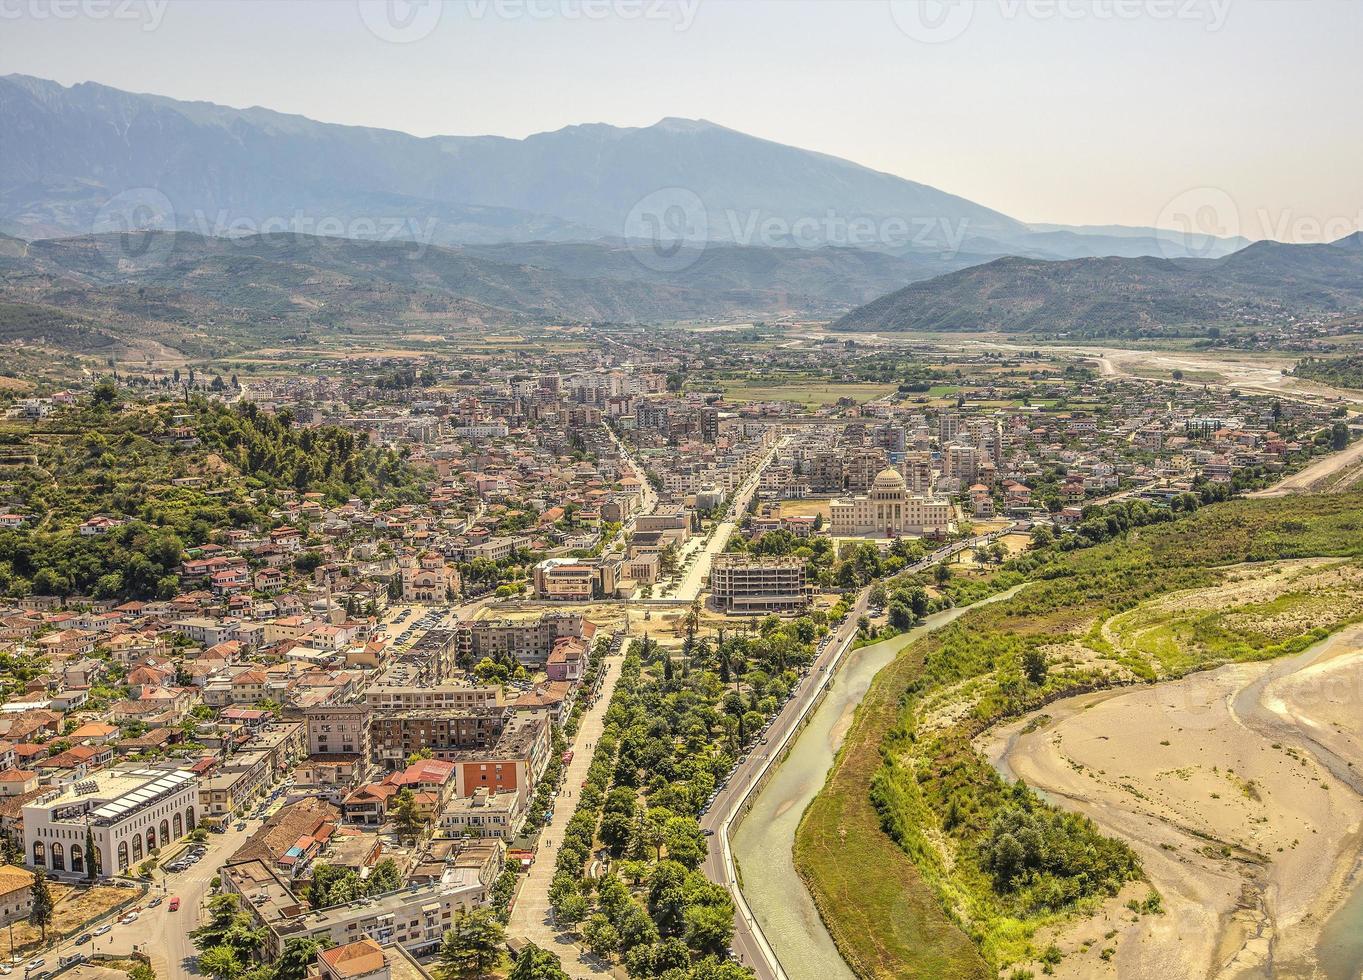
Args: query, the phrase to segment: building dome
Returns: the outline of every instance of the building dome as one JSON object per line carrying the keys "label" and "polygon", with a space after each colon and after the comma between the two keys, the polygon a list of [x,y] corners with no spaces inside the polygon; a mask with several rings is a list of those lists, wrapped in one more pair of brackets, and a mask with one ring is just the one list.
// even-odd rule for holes
{"label": "building dome", "polygon": [[888,491],[904,491],[906,487],[905,479],[898,471],[892,468],[887,468],[876,475],[872,489]]}

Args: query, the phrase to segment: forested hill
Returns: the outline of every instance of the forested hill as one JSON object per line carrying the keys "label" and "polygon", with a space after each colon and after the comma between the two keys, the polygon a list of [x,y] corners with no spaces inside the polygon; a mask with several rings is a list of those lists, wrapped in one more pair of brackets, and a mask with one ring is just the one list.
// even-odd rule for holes
{"label": "forested hill", "polygon": [[1204,331],[1208,326],[1239,322],[1261,322],[1300,317],[1310,313],[1363,311],[1363,232],[1332,243],[1307,246],[1260,241],[1222,259],[1088,258],[1057,262],[1011,257],[914,283],[848,313],[833,325],[839,330],[927,332],[989,330],[1096,336],[1143,336]]}
{"label": "forested hill", "polygon": [[[0,480],[8,491],[3,508],[23,514],[27,523],[18,529],[0,531],[0,595],[91,595],[99,598],[164,597],[179,591],[178,568],[185,548],[207,543],[215,530],[268,527],[277,489],[319,493],[331,504],[355,497],[403,502],[425,499],[424,474],[390,450],[369,446],[364,437],[333,427],[293,428],[287,415],[271,415],[248,403],[230,407],[207,401],[123,404],[116,389],[106,381],[83,403],[35,422],[6,421],[0,427]],[[125,521],[122,525],[97,536],[81,536],[79,525],[96,514]]]}

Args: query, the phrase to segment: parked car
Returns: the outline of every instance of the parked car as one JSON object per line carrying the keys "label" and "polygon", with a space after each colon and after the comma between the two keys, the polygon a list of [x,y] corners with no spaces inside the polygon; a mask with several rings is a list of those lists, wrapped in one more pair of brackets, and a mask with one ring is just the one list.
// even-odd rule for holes
{"label": "parked car", "polygon": [[106,923],[95,930],[94,931],[94,936],[101,936],[106,934],[111,931],[112,925]]}
{"label": "parked car", "polygon": [[81,945],[90,942],[93,938],[90,933],[83,933],[74,940],[74,945]]}

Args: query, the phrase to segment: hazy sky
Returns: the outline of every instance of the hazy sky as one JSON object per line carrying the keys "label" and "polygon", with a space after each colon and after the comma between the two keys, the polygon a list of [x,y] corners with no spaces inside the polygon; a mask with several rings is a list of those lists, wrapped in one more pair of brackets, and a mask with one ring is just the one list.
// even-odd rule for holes
{"label": "hazy sky", "polygon": [[341,0],[0,0],[0,70],[240,106],[261,105],[326,121],[393,128],[417,134],[527,134],[580,122],[647,125],[664,116],[700,117],[769,139],[830,153],[950,191],[1028,221],[1177,225],[1189,215],[1225,232],[1293,240],[1334,238],[1358,227],[1363,205],[1363,0],[1011,0],[947,3],[906,0],[676,0],[458,0],[447,4]]}

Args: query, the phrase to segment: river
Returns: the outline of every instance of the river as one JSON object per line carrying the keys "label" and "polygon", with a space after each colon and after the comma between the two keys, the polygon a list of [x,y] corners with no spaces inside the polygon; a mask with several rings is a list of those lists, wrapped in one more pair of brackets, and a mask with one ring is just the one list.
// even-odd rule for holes
{"label": "river", "polygon": [[[741,873],[743,894],[791,980],[856,980],[840,955],[793,864],[793,839],[803,812],[823,786],[852,718],[876,674],[904,647],[922,635],[948,624],[975,606],[967,606],[936,613],[905,634],[845,654],[823,701],[817,706],[783,762],[767,782],[732,837],[732,849]],[[1008,598],[1022,585],[984,600],[976,606]]]}

